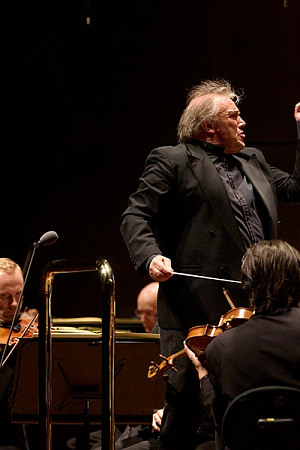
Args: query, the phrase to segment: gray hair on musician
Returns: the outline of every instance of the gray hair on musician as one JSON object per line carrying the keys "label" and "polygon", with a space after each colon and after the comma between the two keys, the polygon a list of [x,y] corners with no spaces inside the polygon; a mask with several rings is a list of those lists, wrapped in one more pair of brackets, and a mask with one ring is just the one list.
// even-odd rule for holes
{"label": "gray hair on musician", "polygon": [[201,124],[204,120],[216,122],[219,110],[216,100],[219,96],[225,96],[231,99],[237,104],[241,101],[242,95],[235,90],[227,80],[220,78],[213,80],[206,80],[191,89],[187,98],[187,106],[183,112],[178,125],[177,132],[179,142],[191,142],[195,137],[199,131]]}

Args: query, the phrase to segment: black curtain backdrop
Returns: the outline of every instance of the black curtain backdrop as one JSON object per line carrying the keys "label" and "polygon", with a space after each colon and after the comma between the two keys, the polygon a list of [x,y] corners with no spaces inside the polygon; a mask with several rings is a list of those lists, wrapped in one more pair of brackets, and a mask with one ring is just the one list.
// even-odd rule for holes
{"label": "black curtain backdrop", "polygon": [[[47,262],[56,259],[77,259],[100,256],[109,260],[115,274],[117,311],[119,317],[132,317],[138,292],[151,279],[139,275],[134,271],[119,231],[119,217],[126,207],[129,194],[135,190],[147,155],[155,146],[176,144],[176,126],[184,106],[188,89],[205,78],[218,75],[230,79],[236,88],[244,88],[246,95],[241,107],[243,117],[246,121],[247,145],[256,145],[263,149],[270,163],[291,171],[293,167],[296,132],[293,116],[294,103],[300,101],[299,82],[299,28],[296,23],[300,13],[298,0],[289,0],[287,8],[281,0],[261,2],[255,1],[241,7],[240,2],[155,0],[99,2],[95,0],[25,1],[1,2],[0,19],[1,64],[0,68],[1,146],[1,222],[0,255],[12,258],[22,266],[31,245],[47,230],[55,230],[60,238],[54,246],[37,249],[25,293],[28,306],[37,306],[40,273]],[[281,236],[300,248],[297,223],[300,219],[298,205],[281,208]],[[91,281],[76,283],[69,282],[75,285],[78,295],[74,296],[74,310],[80,310],[78,303],[82,302],[84,316],[85,301],[97,302],[96,287]],[[61,314],[72,316],[72,305],[65,290],[61,300]],[[89,14],[90,26],[85,22]]]}

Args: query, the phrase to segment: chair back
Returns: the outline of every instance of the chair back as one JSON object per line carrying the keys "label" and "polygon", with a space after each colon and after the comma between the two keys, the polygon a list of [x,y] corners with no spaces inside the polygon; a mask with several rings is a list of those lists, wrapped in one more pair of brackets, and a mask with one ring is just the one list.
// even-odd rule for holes
{"label": "chair back", "polygon": [[232,401],[228,407],[224,415],[222,425],[222,436],[225,446],[231,450],[293,450],[300,449],[300,389],[284,386],[267,386],[249,390],[241,394]]}

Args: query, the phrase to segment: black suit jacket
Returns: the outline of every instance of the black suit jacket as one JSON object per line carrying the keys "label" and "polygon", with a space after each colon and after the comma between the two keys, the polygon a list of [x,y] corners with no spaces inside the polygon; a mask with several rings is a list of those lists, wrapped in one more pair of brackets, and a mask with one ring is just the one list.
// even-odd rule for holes
{"label": "black suit jacket", "polygon": [[[154,149],[147,159],[145,169],[139,181],[138,190],[130,197],[128,206],[121,219],[121,231],[135,268],[141,272],[145,272],[145,264],[150,255],[161,254],[170,258],[174,271],[230,280],[239,280],[241,259],[245,250],[237,224],[224,186],[213,164],[199,143],[182,144]],[[158,314],[160,327],[168,329],[182,329],[186,330],[195,325],[210,323],[218,324],[220,315],[231,309],[221,291],[223,286],[230,290],[236,306],[248,306],[238,284],[177,276],[173,276],[169,281],[160,284],[158,299]],[[235,156],[243,171],[253,185],[263,223],[266,240],[277,237],[277,201],[289,202],[300,200],[299,152],[297,152],[296,168],[293,176],[267,164],[260,150],[253,148],[246,148]]]}
{"label": "black suit jacket", "polygon": [[300,308],[292,308],[289,312],[282,309],[268,315],[254,315],[244,324],[236,328],[226,331],[214,339],[208,346],[206,350],[207,359],[210,365],[209,373],[216,397],[214,402],[211,395],[209,380],[204,380],[202,389],[203,401],[207,405],[213,401],[216,424],[220,426],[224,412],[230,401],[243,392],[256,387],[272,385],[286,385],[300,388]]}

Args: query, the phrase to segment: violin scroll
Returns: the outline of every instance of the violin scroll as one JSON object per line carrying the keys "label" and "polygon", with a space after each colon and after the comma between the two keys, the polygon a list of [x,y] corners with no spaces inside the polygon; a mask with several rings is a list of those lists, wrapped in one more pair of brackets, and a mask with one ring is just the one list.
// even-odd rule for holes
{"label": "violin scroll", "polygon": [[156,378],[161,375],[169,369],[171,369],[176,372],[178,372],[178,371],[174,365],[176,360],[184,356],[185,356],[185,349],[184,349],[169,357],[166,357],[160,354],[161,355],[159,355],[162,360],[163,361],[159,364],[153,361],[151,361],[148,371],[148,375],[147,375],[149,379],[153,379]]}

